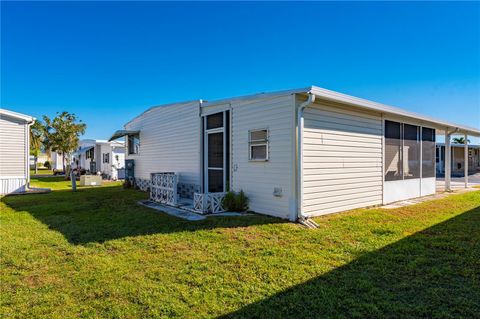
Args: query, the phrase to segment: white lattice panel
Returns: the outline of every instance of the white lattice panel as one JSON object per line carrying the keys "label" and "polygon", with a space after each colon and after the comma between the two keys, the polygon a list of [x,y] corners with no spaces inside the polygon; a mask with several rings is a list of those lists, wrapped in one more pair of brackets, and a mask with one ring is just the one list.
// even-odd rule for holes
{"label": "white lattice panel", "polygon": [[213,214],[223,212],[225,211],[222,205],[223,199],[226,194],[222,192],[220,193],[194,193],[194,209],[202,214],[211,213]]}
{"label": "white lattice panel", "polygon": [[177,205],[177,193],[178,175],[174,173],[168,172],[162,173],[151,173],[150,198],[153,201],[174,206]]}

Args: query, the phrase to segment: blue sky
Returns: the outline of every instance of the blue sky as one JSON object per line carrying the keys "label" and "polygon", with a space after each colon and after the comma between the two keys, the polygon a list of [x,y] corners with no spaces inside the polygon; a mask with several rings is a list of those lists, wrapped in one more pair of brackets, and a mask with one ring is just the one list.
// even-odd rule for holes
{"label": "blue sky", "polygon": [[480,128],[480,2],[450,3],[446,2],[408,3],[391,2],[337,3],[257,3],[65,2],[1,2],[1,106],[38,117],[65,110],[76,113],[88,126],[85,137],[104,139],[130,119],[153,105],[201,98],[209,100],[264,91],[271,91],[315,85]]}

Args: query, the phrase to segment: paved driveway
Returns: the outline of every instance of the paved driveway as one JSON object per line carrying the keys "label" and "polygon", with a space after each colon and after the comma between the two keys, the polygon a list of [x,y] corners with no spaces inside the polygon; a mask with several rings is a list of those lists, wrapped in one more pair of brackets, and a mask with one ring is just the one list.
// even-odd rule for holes
{"label": "paved driveway", "polygon": [[[464,188],[464,178],[462,177],[452,177],[451,180],[451,188],[453,189]],[[475,186],[480,186],[480,173],[476,173],[468,176],[469,185],[470,187]],[[436,181],[436,186],[437,190],[444,190],[444,184],[445,186],[444,178],[437,178]]]}

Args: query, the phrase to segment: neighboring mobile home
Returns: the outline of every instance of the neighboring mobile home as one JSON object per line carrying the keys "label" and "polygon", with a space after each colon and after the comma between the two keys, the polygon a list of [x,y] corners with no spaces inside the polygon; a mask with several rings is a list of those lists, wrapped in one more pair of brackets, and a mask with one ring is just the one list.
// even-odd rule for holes
{"label": "neighboring mobile home", "polygon": [[27,190],[29,179],[29,129],[35,120],[33,117],[4,109],[0,109],[0,194],[5,194],[23,192]]}
{"label": "neighboring mobile home", "polygon": [[95,174],[100,173],[108,179],[114,179],[123,178],[123,174],[119,177],[118,171],[124,169],[125,157],[125,145],[123,141],[114,141],[110,142],[105,140],[86,139],[81,141],[78,150],[73,155],[73,159],[72,168],[85,169],[86,173]]}
{"label": "neighboring mobile home", "polygon": [[[57,171],[62,171],[63,169],[63,155],[53,151],[52,150],[49,154],[45,152],[41,153],[37,158],[37,166],[40,168],[44,168],[47,161],[49,162],[52,170]],[[35,157],[32,155],[30,155],[30,169],[35,169]]]}
{"label": "neighboring mobile home", "polygon": [[126,160],[132,164],[134,178],[139,188],[148,189],[151,185],[151,173],[173,172],[179,176],[177,192],[184,197],[194,197],[199,194],[220,193],[230,190],[244,190],[250,200],[250,209],[256,212],[293,220],[357,208],[388,203],[435,193],[435,138],[437,134],[467,134],[480,137],[480,130],[434,119],[381,104],[315,87],[260,94],[209,102],[199,100],[152,107],[130,121],[112,136],[111,140],[126,136],[127,144]]}
{"label": "neighboring mobile home", "polygon": [[[452,176],[457,176],[459,177],[464,176],[465,169],[464,154],[464,145],[460,144],[452,143],[451,146],[451,168]],[[475,173],[480,171],[480,145],[468,145],[468,168],[469,174]],[[436,161],[437,175],[442,177],[445,173],[445,143],[437,143],[436,150]]]}

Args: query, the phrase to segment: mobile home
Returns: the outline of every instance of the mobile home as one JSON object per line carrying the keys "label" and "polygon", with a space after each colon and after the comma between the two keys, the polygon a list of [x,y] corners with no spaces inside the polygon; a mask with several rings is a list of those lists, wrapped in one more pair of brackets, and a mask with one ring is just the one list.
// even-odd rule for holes
{"label": "mobile home", "polygon": [[35,119],[28,115],[22,114],[4,109],[0,109],[0,194],[5,194],[23,192],[27,190],[29,179],[29,132],[30,126],[34,123]]}
{"label": "mobile home", "polygon": [[[464,152],[465,145],[463,144],[451,143],[451,172],[452,176],[457,176],[459,177],[464,176],[465,171],[465,167]],[[468,145],[468,170],[469,174],[480,172],[480,145]],[[445,143],[437,143],[436,149],[437,175],[442,177],[445,173]]]}
{"label": "mobile home", "polygon": [[118,171],[124,168],[125,158],[125,146],[123,141],[111,141],[90,139],[86,139],[80,141],[78,150],[73,154],[72,163],[72,168],[83,169],[88,173],[93,174],[99,173],[103,175],[108,179],[116,179],[124,177],[122,176],[118,176]]}
{"label": "mobile home", "polygon": [[203,194],[220,194],[229,190],[243,190],[250,199],[250,209],[259,213],[295,220],[357,208],[383,204],[435,193],[435,139],[438,134],[460,134],[480,136],[480,129],[438,120],[396,108],[312,86],[312,87],[212,101],[197,100],[152,107],[125,124],[124,129],[115,132],[111,140],[126,136],[126,159],[133,168],[132,177],[139,187],[146,190],[152,186],[153,173],[169,172],[178,175],[177,196],[191,198]]}

